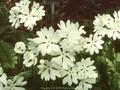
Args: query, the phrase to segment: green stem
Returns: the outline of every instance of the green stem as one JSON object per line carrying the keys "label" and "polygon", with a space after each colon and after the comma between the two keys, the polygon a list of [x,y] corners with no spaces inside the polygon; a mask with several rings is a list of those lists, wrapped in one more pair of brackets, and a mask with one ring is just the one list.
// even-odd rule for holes
{"label": "green stem", "polygon": [[55,14],[55,0],[51,0],[51,22],[52,26],[54,26],[54,22]]}

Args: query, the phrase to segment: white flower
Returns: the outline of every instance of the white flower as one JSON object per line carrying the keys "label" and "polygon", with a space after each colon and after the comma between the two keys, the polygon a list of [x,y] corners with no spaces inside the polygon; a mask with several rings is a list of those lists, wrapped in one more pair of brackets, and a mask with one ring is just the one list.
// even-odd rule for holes
{"label": "white flower", "polygon": [[9,22],[12,23],[12,28],[14,25],[16,29],[17,28],[20,26],[20,18],[18,17],[19,13],[18,10],[14,9],[11,9],[10,11]]}
{"label": "white flower", "polygon": [[93,61],[89,58],[83,59],[83,57],[81,61],[76,63],[76,64],[78,67],[79,73],[78,71],[79,79],[93,78],[97,79],[95,78],[97,78],[97,74],[95,70],[97,68],[93,65],[94,61]]}
{"label": "white flower", "polygon": [[6,88],[5,86],[5,90],[24,90],[26,89],[22,87],[25,86],[27,82],[28,81],[24,81],[24,77],[16,76],[12,79],[8,79],[8,82]]}
{"label": "white flower", "polygon": [[103,38],[105,35],[109,35],[109,33],[110,33],[108,28],[105,28],[111,24],[109,23],[113,21],[113,19],[109,14],[105,14],[101,15],[97,14],[99,15],[95,16],[95,20],[93,21],[94,27],[95,28],[94,31],[95,33],[102,36]]}
{"label": "white flower", "polygon": [[44,64],[42,64],[38,65],[39,70],[38,74],[41,74],[41,79],[45,79],[45,81],[49,81],[51,79],[52,80],[56,80],[56,77],[61,77],[61,75],[59,71],[59,69],[60,69],[58,65],[51,61],[50,62],[47,60],[45,60]]}
{"label": "white flower", "polygon": [[20,41],[21,42],[17,42],[15,45],[14,51],[17,53],[22,54],[24,53],[26,49],[26,45],[22,42]]}
{"label": "white flower", "polygon": [[31,67],[32,65],[36,65],[37,63],[37,57],[36,56],[33,52],[27,51],[24,53],[23,60],[24,58],[23,64],[27,67]]}
{"label": "white flower", "polygon": [[119,31],[120,25],[120,11],[116,12],[116,10],[113,14],[114,18],[114,21],[109,23],[111,24],[108,26],[107,26],[110,31],[110,34],[109,32],[108,36],[110,39],[112,36],[113,40],[120,39],[120,29]]}
{"label": "white flower", "polygon": [[79,84],[75,89],[76,90],[87,90],[92,89],[92,84],[96,83],[96,79],[85,79],[81,80]]}
{"label": "white flower", "polygon": [[63,78],[64,76],[63,80],[63,84],[69,83],[67,84],[70,86],[73,84],[71,83],[78,84],[78,71],[76,67],[75,66],[73,67],[72,68],[70,67],[69,69],[65,70],[63,68],[62,73]]}
{"label": "white flower", "polygon": [[39,51],[40,51],[43,56],[45,56],[47,54],[54,55],[55,54],[59,54],[60,50],[60,48],[58,44],[58,43],[60,40],[60,39],[57,33],[53,31],[55,30],[51,27],[48,29],[45,27],[42,29],[40,30],[42,31],[37,31],[37,33],[35,33],[39,36],[38,37],[31,39],[28,40],[32,42],[33,42],[39,46],[37,47]]}
{"label": "white flower", "polygon": [[60,37],[68,40],[65,40],[72,46],[73,46],[78,43],[81,37],[81,35],[87,33],[83,30],[84,26],[80,26],[77,21],[77,23],[70,22],[70,20],[67,20],[66,24],[65,22],[61,20],[60,23],[59,25],[58,23],[58,25],[60,29],[58,30],[57,31]]}
{"label": "white flower", "polygon": [[24,23],[24,26],[28,28],[29,29],[33,30],[33,28],[36,24],[37,21],[41,20],[44,15],[45,15],[45,11],[43,9],[44,7],[39,5],[39,3],[36,3],[34,2],[31,8],[31,12],[28,6],[26,8],[25,6],[24,12],[23,10],[21,15],[19,15],[20,20],[21,18],[20,23]]}
{"label": "white flower", "polygon": [[34,2],[33,5],[32,4],[31,8],[29,8],[30,6],[31,1],[27,0],[21,0],[20,2],[15,4],[17,6],[12,7],[10,11],[9,22],[13,24],[11,25],[16,27],[14,28],[18,28],[22,22],[26,28],[27,26],[27,29],[33,30],[33,28],[36,24],[37,21],[41,20],[44,15],[45,17],[45,11],[42,9],[45,7],[41,6],[39,5],[41,4]]}
{"label": "white flower", "polygon": [[3,71],[2,67],[0,65],[0,82],[1,86],[5,85],[3,86],[7,85],[7,76]]}
{"label": "white flower", "polygon": [[92,88],[92,83],[93,85],[96,81],[96,79],[98,75],[95,70],[97,68],[93,65],[94,61],[90,60],[90,58],[85,58],[87,59],[82,59],[81,61],[76,63],[73,67],[69,67],[69,68],[65,70],[63,69],[61,70],[62,76],[63,78],[64,76],[63,80],[63,84],[69,83],[67,84],[70,86],[73,84],[71,83],[78,84],[78,81],[80,81],[79,85],[76,87],[76,90],[88,90],[88,88]]}
{"label": "white flower", "polygon": [[24,77],[22,77],[18,75],[13,77],[13,79],[8,79],[7,76],[3,71],[2,67],[0,67],[0,90],[24,90],[26,89],[22,87],[25,86],[27,82],[25,80],[24,82]]}
{"label": "white flower", "polygon": [[52,61],[62,66],[62,68],[67,69],[69,68],[67,67],[73,67],[74,66],[73,62],[75,61],[75,58],[72,54],[68,53],[62,52],[60,56],[54,57],[53,56]]}
{"label": "white flower", "polygon": [[10,11],[8,12],[10,13],[9,18],[9,22],[13,24],[11,25],[16,27],[15,28],[21,27],[20,26],[20,20],[19,15],[20,15],[22,10],[31,3],[30,2],[29,0],[22,0],[18,3],[15,3],[16,6],[12,7]]}
{"label": "white flower", "polygon": [[96,53],[98,54],[100,49],[103,49],[102,43],[103,45],[104,41],[102,39],[102,37],[95,34],[94,35],[90,34],[91,35],[87,38],[86,39],[86,45],[85,43],[84,47],[86,50],[86,52],[89,52],[92,56],[95,52]]}
{"label": "white flower", "polygon": [[70,67],[74,66],[74,63],[73,63],[75,60],[74,54],[71,49],[73,49],[66,44],[68,43],[63,42],[59,43],[61,44],[61,47],[62,49],[59,55],[55,57],[51,58],[53,59],[51,60],[59,65],[61,65],[63,69],[68,69]]}
{"label": "white flower", "polygon": [[87,59],[82,59],[81,61],[76,63],[76,64],[78,68],[77,67],[78,71],[78,77],[80,81],[79,85],[74,89],[77,90],[87,90],[92,88],[92,84],[95,84],[96,83],[96,79],[98,76],[98,75],[95,70],[97,68],[93,65],[94,61],[93,61],[89,58],[85,58]]}
{"label": "white flower", "polygon": [[96,16],[94,22],[93,22],[95,30],[94,31],[95,33],[102,36],[103,38],[106,34],[108,37],[109,38],[113,38],[113,40],[120,39],[120,29],[119,31],[120,25],[120,11],[116,12],[116,10],[113,14],[113,18],[112,16],[108,14],[100,15]]}
{"label": "white flower", "polygon": [[74,50],[71,52],[75,52],[79,53],[84,50],[84,46],[86,43],[85,39],[87,39],[85,37],[81,37],[81,38],[78,43],[79,44],[74,45],[71,50]]}
{"label": "white flower", "polygon": [[43,10],[44,6],[40,6],[40,5],[41,4],[37,3],[34,2],[31,8],[31,10],[30,15],[35,16],[39,19],[37,20],[41,20],[43,17],[44,15],[45,17],[45,11]]}

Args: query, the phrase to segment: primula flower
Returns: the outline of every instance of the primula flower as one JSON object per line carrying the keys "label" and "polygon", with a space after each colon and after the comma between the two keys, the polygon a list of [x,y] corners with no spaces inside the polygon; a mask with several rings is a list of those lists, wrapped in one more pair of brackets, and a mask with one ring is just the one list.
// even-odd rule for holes
{"label": "primula flower", "polygon": [[18,10],[14,9],[11,9],[9,13],[10,13],[9,20],[10,23],[12,23],[12,28],[14,26],[16,28],[20,27],[20,18],[18,16],[19,14]]}
{"label": "primula flower", "polygon": [[92,55],[95,53],[97,53],[98,55],[99,51],[99,50],[103,49],[102,43],[103,45],[104,41],[102,39],[102,37],[95,34],[96,35],[89,34],[91,35],[87,38],[86,39],[86,45],[85,43],[84,47],[86,50],[86,52],[88,52]]}
{"label": "primula flower", "polygon": [[79,84],[75,89],[76,90],[87,90],[92,88],[92,84],[95,84],[96,83],[96,79],[98,76],[98,75],[95,70],[97,68],[93,65],[94,61],[89,58],[83,59],[83,57],[81,61],[76,63],[78,71],[78,77],[80,81]]}
{"label": "primula flower", "polygon": [[116,12],[116,10],[113,14],[113,18],[114,16],[113,21],[114,22],[110,22],[109,20],[110,24],[111,25],[107,26],[110,31],[110,34],[109,32],[108,37],[111,38],[112,36],[113,40],[120,39],[120,29],[119,31],[120,25],[120,11]]}
{"label": "primula flower", "polygon": [[97,74],[95,70],[97,68],[93,65],[94,61],[89,58],[83,59],[82,57],[81,61],[76,63],[76,64],[78,67],[79,72],[78,73],[79,79],[92,78],[97,78]]}
{"label": "primula flower", "polygon": [[37,63],[37,57],[36,56],[33,52],[27,51],[24,53],[23,60],[24,58],[23,64],[27,67],[31,67],[32,65],[36,65]]}
{"label": "primula flower", "polygon": [[65,38],[67,42],[72,46],[73,46],[78,43],[79,43],[79,41],[81,37],[81,35],[85,34],[86,32],[83,30],[84,26],[80,26],[77,21],[77,23],[70,22],[70,20],[67,20],[65,24],[65,22],[61,20],[60,23],[59,25],[58,23],[58,25],[60,29],[57,30],[57,31],[59,35],[59,36],[65,40]]}
{"label": "primula flower", "polygon": [[25,86],[27,82],[25,80],[24,82],[24,77],[16,76],[12,79],[8,79],[8,82],[6,88],[5,86],[5,90],[26,90],[26,89],[22,87]]}
{"label": "primula flower", "polygon": [[25,86],[27,82],[28,81],[24,81],[24,77],[17,75],[15,76],[11,79],[7,77],[7,76],[3,71],[2,67],[0,65],[0,90],[26,90],[26,89],[22,87]]}
{"label": "primula flower", "polygon": [[110,30],[107,28],[105,27],[110,25],[110,22],[113,22],[113,18],[108,14],[102,14],[104,15],[97,14],[99,15],[95,16],[95,20],[93,21],[94,27],[94,32],[99,35],[103,37],[106,35],[109,35],[110,34]]}
{"label": "primula flower", "polygon": [[62,72],[63,80],[63,84],[69,83],[67,84],[70,86],[73,84],[71,83],[78,84],[78,71],[76,66],[72,67],[69,67],[69,69],[60,71]]}
{"label": "primula flower", "polygon": [[[51,61],[50,62],[47,60],[44,61],[44,64],[42,63],[42,64],[38,65],[39,71],[38,74],[41,74],[41,79],[45,79],[45,81],[49,81],[51,79],[51,80],[56,80],[56,77],[61,77],[61,74],[60,74],[59,69],[61,69],[59,68],[59,65],[55,64],[54,62]],[[41,61],[41,60],[40,60]],[[41,62],[40,63],[41,63]]]}
{"label": "primula flower", "polygon": [[20,2],[15,4],[17,6],[12,7],[10,11],[9,22],[13,24],[11,25],[16,27],[14,28],[18,28],[22,22],[26,28],[27,26],[27,29],[33,30],[33,28],[36,24],[37,21],[41,20],[44,15],[45,17],[45,11],[42,9],[45,7],[41,6],[39,5],[41,4],[34,2],[33,5],[32,4],[31,8],[29,8],[31,1],[27,0],[21,0]]}
{"label": "primula flower", "polygon": [[93,65],[94,61],[89,58],[84,59],[82,58],[83,59],[79,62],[76,62],[73,67],[69,67],[67,70],[61,69],[61,71],[63,79],[63,84],[69,83],[67,84],[70,86],[73,84],[71,83],[78,84],[79,81],[79,85],[74,89],[77,90],[87,90],[92,88],[92,84],[95,84],[96,80],[96,79],[98,76],[98,75],[95,70],[97,68]]}
{"label": "primula flower", "polygon": [[79,84],[75,89],[76,90],[88,90],[92,89],[92,84],[95,84],[96,83],[96,79],[84,79],[82,80],[81,80]]}
{"label": "primula flower", "polygon": [[39,36],[38,37],[31,39],[28,40],[32,42],[33,42],[39,46],[37,47],[39,51],[40,51],[43,56],[45,56],[47,54],[54,55],[55,54],[59,54],[60,50],[60,48],[58,44],[59,40],[60,42],[60,38],[57,33],[58,32],[54,32],[54,30],[51,26],[48,30],[45,26],[42,30],[41,28],[41,31],[37,31],[37,33],[35,33]]}
{"label": "primula flower", "polygon": [[96,16],[94,22],[93,22],[95,30],[94,31],[95,33],[102,36],[103,38],[106,34],[108,37],[108,38],[112,38],[113,40],[120,39],[120,29],[119,31],[120,25],[120,11],[116,12],[116,10],[113,14],[113,18],[112,16],[108,14],[100,15]]}
{"label": "primula flower", "polygon": [[23,42],[19,41],[21,42],[17,42],[15,45],[14,51],[17,53],[22,54],[26,51],[26,46]]}
{"label": "primula flower", "polygon": [[52,61],[56,63],[57,63],[57,64],[62,66],[62,68],[67,69],[70,67],[74,66],[74,63],[73,62],[75,61],[74,52],[72,52],[72,48],[70,47],[68,47],[70,46],[66,44],[68,43],[62,42],[59,44],[61,45],[61,49],[62,49],[59,55],[55,57],[52,58]]}

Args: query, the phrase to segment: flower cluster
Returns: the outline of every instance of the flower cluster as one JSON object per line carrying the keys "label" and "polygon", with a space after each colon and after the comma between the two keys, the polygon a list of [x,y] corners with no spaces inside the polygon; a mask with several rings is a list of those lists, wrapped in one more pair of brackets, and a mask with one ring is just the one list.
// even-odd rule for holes
{"label": "flower cluster", "polygon": [[33,4],[31,7],[32,8],[29,8],[30,6],[31,1],[27,0],[20,0],[20,2],[19,3],[15,3],[15,6],[11,8],[10,13],[9,20],[10,24],[11,22],[13,27],[14,26],[16,28],[20,27],[21,24],[24,24],[25,27],[27,27],[27,29],[33,30],[33,28],[36,24],[37,21],[41,20],[44,15],[45,17],[45,11],[43,10],[44,6],[40,6],[40,4],[35,2]]}
{"label": "flower cluster", "polygon": [[120,39],[120,29],[119,31],[120,25],[120,11],[117,12],[115,11],[112,16],[108,14],[99,15],[99,13],[97,17],[96,15],[94,22],[93,21],[94,27],[94,32],[99,35],[103,37],[106,35],[109,37],[107,38],[112,38],[113,40]]}
{"label": "flower cluster", "polygon": [[[84,29],[84,26],[80,26],[78,22],[76,23],[74,23],[69,20],[65,21],[67,22],[61,21],[58,25],[59,29],[57,30],[55,30],[51,27],[47,28],[45,27],[38,31],[36,33],[37,36],[34,38],[30,38],[29,37],[27,46],[21,42],[17,42],[14,49],[16,53],[23,53],[23,59],[24,59],[23,63],[26,67],[30,67],[36,64],[39,70],[38,74],[42,75],[41,76],[41,79],[43,79],[46,81],[52,80],[56,80],[57,76],[59,78],[63,78],[63,84],[69,83],[67,84],[70,86],[73,84],[71,83],[78,84],[79,82],[79,86],[76,87],[76,90],[83,90],[86,86],[87,90],[93,86],[90,84],[94,84],[96,80],[97,76],[97,74],[95,70],[96,69],[94,65],[93,66],[94,61],[89,58],[78,60],[77,61],[75,55],[84,51],[89,52],[90,52],[90,54],[98,53],[100,48],[101,50],[102,48],[102,44],[104,43],[101,37],[102,36],[94,36],[90,35],[90,38],[85,36],[86,33]],[[77,89],[80,88],[81,86],[81,89]],[[89,82],[86,81],[89,80]],[[48,58],[45,57],[47,56]],[[47,59],[42,59],[45,58]],[[76,62],[79,61],[81,62]],[[94,79],[94,83],[93,81]]]}
{"label": "flower cluster", "polygon": [[26,89],[22,86],[25,86],[27,82],[28,81],[24,81],[24,77],[17,75],[12,78],[8,78],[7,76],[3,71],[2,67],[0,67],[0,90],[24,90]]}
{"label": "flower cluster", "polygon": [[[88,35],[84,29],[84,26],[80,26],[78,22],[75,23],[68,20],[65,22],[61,20],[59,24],[58,25],[58,29],[56,30],[52,27],[47,28],[45,27],[36,32],[36,37],[34,38],[30,38],[29,37],[27,45],[20,41],[16,43],[15,46],[14,51],[19,54],[23,54],[23,64],[27,67],[35,66],[39,69],[38,74],[40,74],[42,79],[46,81],[52,80],[56,80],[56,78],[63,78],[63,79],[62,83],[71,86],[72,84],[76,84],[78,86],[74,89],[77,90],[88,90],[92,88],[92,84],[96,84],[96,79],[98,75],[96,71],[96,67],[94,65],[94,61],[93,59],[92,61],[90,57],[80,57],[77,61],[76,56],[79,54],[84,53],[88,53],[91,55],[97,54],[104,48],[103,46],[104,42],[102,39],[106,36],[113,39],[113,40],[120,39],[120,11],[117,12],[115,11],[112,16],[108,14],[104,14],[102,15],[98,14],[93,22],[94,28],[94,32],[88,36]],[[15,3],[15,6],[11,8],[10,12],[9,21],[15,28],[18,28],[22,24],[26,27],[32,31],[37,22],[38,21],[42,19],[45,15],[44,6],[40,6],[40,4],[35,2],[34,1],[31,5],[31,1],[27,0],[20,0],[20,2],[19,3]],[[0,66],[0,89],[5,90],[26,90],[21,86],[25,86],[26,82],[23,77],[17,76],[16,76],[12,79],[7,78],[7,76],[4,72],[3,74],[3,70]]]}

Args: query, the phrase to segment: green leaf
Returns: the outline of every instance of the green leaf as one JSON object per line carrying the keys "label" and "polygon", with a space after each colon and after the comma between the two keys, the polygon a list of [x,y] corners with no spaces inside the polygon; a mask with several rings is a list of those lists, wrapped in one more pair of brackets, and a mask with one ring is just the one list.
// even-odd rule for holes
{"label": "green leaf", "polygon": [[113,74],[112,84],[114,88],[114,90],[120,90],[120,73],[117,72]]}
{"label": "green leaf", "polygon": [[13,47],[9,44],[3,41],[0,41],[0,62],[4,69],[5,68],[14,68],[17,63],[17,57],[15,53],[14,52]]}
{"label": "green leaf", "polygon": [[32,71],[30,69],[29,71],[25,71],[20,73],[19,76],[23,76],[26,80],[30,78],[32,75]]}
{"label": "green leaf", "polygon": [[116,58],[117,62],[120,62],[120,53],[116,53]]}
{"label": "green leaf", "polygon": [[116,70],[114,63],[110,61],[110,60],[106,58],[107,65],[108,69],[107,67],[108,71],[112,71],[115,72]]}

